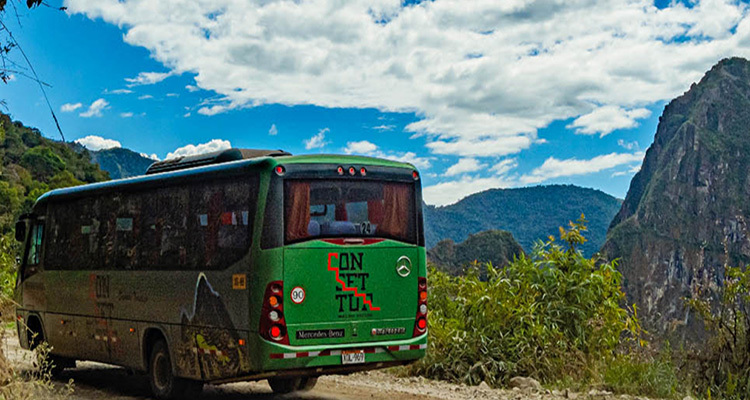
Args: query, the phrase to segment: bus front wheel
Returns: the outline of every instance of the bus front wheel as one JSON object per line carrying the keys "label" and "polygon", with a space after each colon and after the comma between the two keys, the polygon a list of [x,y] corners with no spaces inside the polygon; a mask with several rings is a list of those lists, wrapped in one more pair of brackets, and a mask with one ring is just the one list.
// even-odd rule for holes
{"label": "bus front wheel", "polygon": [[192,381],[174,376],[168,348],[165,340],[158,340],[153,346],[149,360],[149,379],[153,394],[160,399],[181,399],[187,396],[199,394],[202,388],[202,383]]}

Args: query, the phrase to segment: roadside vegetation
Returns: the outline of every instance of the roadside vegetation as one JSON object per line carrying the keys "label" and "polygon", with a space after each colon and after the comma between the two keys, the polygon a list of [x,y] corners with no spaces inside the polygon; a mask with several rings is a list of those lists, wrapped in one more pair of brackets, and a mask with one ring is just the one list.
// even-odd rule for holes
{"label": "roadside vegetation", "polygon": [[583,391],[591,388],[641,396],[682,399],[683,397],[741,399],[750,397],[750,270],[726,267],[726,279],[719,300],[707,295],[685,300],[704,318],[710,340],[703,349],[688,351],[679,346],[676,350],[668,343],[652,344],[647,339],[648,333],[641,329],[636,309],[626,304],[616,263],[583,256],[579,248],[585,241],[586,222],[582,217],[566,229],[560,228],[559,238],[550,237],[546,242],[537,244],[529,254],[521,254],[503,269],[497,269],[491,263],[471,265],[464,276],[455,277],[431,267],[429,276],[430,336],[427,357],[409,368],[406,373],[471,385],[484,382],[493,387],[506,387],[511,378],[518,376],[535,378],[550,388],[567,388]]}

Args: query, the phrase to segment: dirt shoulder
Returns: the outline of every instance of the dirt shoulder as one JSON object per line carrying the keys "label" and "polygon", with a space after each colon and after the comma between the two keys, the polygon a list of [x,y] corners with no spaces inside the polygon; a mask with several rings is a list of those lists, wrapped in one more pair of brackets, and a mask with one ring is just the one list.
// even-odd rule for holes
{"label": "dirt shoulder", "polygon": [[[398,400],[422,400],[441,399],[474,400],[490,399],[511,400],[532,399],[545,400],[582,399],[586,398],[606,400],[615,398],[624,400],[636,399],[628,396],[616,396],[601,392],[582,394],[543,391],[497,390],[486,387],[471,387],[418,378],[401,378],[385,372],[375,371],[345,376],[329,376],[321,377],[315,389],[307,393],[282,396],[274,396],[265,381],[228,384],[219,386],[207,385],[199,398],[208,400],[297,399],[343,400],[349,399]],[[95,362],[78,362],[78,368],[65,371],[62,377],[55,382],[62,388],[71,378],[74,383],[74,391],[70,398],[85,400],[114,400],[151,399],[148,382],[145,376],[129,374],[125,369]],[[31,354],[19,347],[15,334],[7,334],[3,350],[16,369],[23,370],[31,367]]]}

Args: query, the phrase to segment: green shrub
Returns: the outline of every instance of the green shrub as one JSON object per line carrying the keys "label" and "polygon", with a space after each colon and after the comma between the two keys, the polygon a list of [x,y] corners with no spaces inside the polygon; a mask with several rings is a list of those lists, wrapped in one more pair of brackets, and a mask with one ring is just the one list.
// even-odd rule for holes
{"label": "green shrub", "polygon": [[707,293],[699,293],[693,298],[687,300],[688,305],[702,317],[707,331],[707,341],[704,348],[692,355],[690,362],[686,366],[695,381],[695,390],[708,397],[731,399],[750,399],[750,268],[725,267],[723,284],[715,294]]}
{"label": "green shrub", "polygon": [[569,229],[560,229],[560,236],[565,246],[559,245],[551,236],[546,243],[539,243],[529,256],[522,255],[500,271],[487,263],[488,281],[480,281],[478,266],[468,271],[466,276],[455,278],[430,268],[429,349],[425,358],[411,367],[410,372],[438,379],[474,384],[484,381],[493,386],[505,385],[510,378],[517,375],[532,376],[549,383],[568,378],[584,380],[599,376],[597,370],[604,360],[612,359],[621,339],[638,330],[637,320],[622,306],[624,295],[620,288],[621,276],[613,263],[598,263],[596,259],[586,259],[578,249],[584,242],[585,221],[583,217],[576,223],[571,223]]}

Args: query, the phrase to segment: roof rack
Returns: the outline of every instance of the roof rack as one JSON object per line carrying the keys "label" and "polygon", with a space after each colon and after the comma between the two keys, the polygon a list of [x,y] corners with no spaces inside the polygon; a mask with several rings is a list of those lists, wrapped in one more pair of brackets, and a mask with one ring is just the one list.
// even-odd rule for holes
{"label": "roof rack", "polygon": [[288,156],[292,154],[282,150],[239,149],[234,148],[230,149],[190,156],[186,156],[154,162],[145,173],[146,175],[190,168],[239,160],[263,157],[271,157]]}

